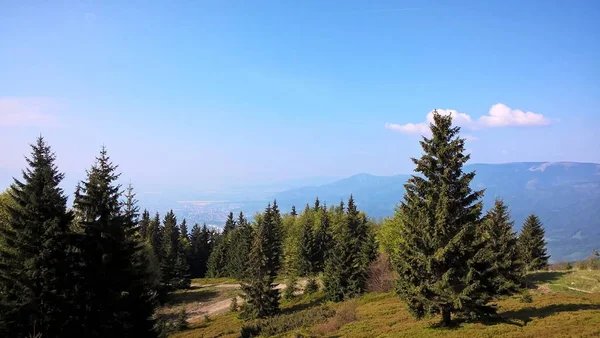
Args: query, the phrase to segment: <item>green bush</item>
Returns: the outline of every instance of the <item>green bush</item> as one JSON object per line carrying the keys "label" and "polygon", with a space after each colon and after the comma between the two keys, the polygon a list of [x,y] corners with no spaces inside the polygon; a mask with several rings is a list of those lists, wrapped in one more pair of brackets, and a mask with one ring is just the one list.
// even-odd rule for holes
{"label": "green bush", "polygon": [[336,311],[326,306],[321,306],[321,307],[309,309],[289,314],[281,315],[264,319],[257,320],[249,323],[243,326],[240,333],[241,337],[271,336],[287,332],[302,327],[306,327],[327,321],[327,319],[335,315]]}
{"label": "green bush", "polygon": [[315,293],[319,290],[319,286],[318,282],[316,278],[309,278],[306,285],[305,290],[306,294],[311,294]]}
{"label": "green bush", "polygon": [[533,301],[533,299],[531,295],[527,290],[523,290],[523,291],[519,300],[520,300],[521,303],[532,303]]}

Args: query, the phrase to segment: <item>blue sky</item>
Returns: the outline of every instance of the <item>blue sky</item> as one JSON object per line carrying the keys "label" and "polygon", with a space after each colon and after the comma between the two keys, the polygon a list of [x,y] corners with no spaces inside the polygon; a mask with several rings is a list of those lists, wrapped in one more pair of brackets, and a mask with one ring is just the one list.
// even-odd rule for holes
{"label": "blue sky", "polygon": [[112,2],[0,2],[0,168],[22,168],[29,143],[42,133],[56,150],[62,171],[80,177],[104,143],[126,178],[140,184],[191,185],[200,189],[319,176],[343,177],[362,172],[385,175],[412,171],[411,156],[419,156],[418,135],[432,108],[448,110],[461,121],[474,162],[551,161],[577,161],[600,162],[600,37],[600,2],[594,1],[250,1]]}

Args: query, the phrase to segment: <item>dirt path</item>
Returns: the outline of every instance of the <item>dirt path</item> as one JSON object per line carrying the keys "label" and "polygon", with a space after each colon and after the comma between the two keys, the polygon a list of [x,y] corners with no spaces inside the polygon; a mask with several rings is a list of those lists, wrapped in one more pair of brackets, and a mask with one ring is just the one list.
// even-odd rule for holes
{"label": "dirt path", "polygon": [[[189,316],[188,322],[194,322],[202,319],[206,315],[211,315],[220,314],[228,311],[231,304],[232,299],[228,298],[223,300],[211,303],[210,302],[200,307],[193,309],[187,311]],[[210,287],[226,289],[239,289],[241,284],[215,284],[213,285],[202,285],[202,287]],[[298,283],[300,289],[303,289],[307,282],[306,280],[300,280]],[[275,288],[279,290],[285,289],[286,285],[280,282]],[[237,302],[239,306],[243,303],[243,299],[239,296],[237,296]],[[299,290],[297,294],[302,294],[303,290]]]}

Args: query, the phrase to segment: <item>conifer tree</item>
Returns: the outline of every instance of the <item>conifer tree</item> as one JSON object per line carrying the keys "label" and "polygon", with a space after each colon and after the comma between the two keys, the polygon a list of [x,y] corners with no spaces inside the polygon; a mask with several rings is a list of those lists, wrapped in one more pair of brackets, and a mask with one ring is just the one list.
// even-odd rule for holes
{"label": "conifer tree", "polygon": [[351,194],[346,213],[342,202],[336,211],[339,223],[335,232],[333,248],[327,259],[323,280],[327,298],[332,301],[339,301],[359,295],[365,291],[368,265],[375,256],[376,247],[365,214],[358,211]]}
{"label": "conifer tree", "polygon": [[541,222],[537,216],[531,213],[526,219],[518,238],[520,256],[525,266],[526,272],[544,269],[548,266],[548,261],[549,257],[547,254],[546,243],[544,239],[545,231]]}
{"label": "conifer tree", "polygon": [[516,234],[513,230],[513,223],[510,219],[509,210],[502,200],[497,199],[493,208],[488,211],[481,226],[479,235],[485,244],[485,250],[480,251],[482,266],[480,270],[483,271],[484,276],[483,281],[487,283],[486,287],[490,288],[490,293],[494,295],[509,295],[518,292],[522,283],[523,277],[523,268],[520,260]]}
{"label": "conifer tree", "polygon": [[325,267],[325,263],[327,255],[333,243],[330,222],[329,214],[325,205],[316,213],[315,218],[317,223],[314,237],[315,245],[315,272],[323,272]]}
{"label": "conifer tree", "polygon": [[253,237],[253,229],[244,216],[242,212],[239,213],[236,228],[231,232],[230,237],[229,250],[228,248],[227,271],[229,276],[238,279],[243,279],[247,268],[247,261],[251,250]]}
{"label": "conifer tree", "polygon": [[296,209],[294,205],[292,205],[290,215],[295,216],[293,217],[297,216],[297,214]]}
{"label": "conifer tree", "polygon": [[142,216],[139,223],[139,232],[140,236],[143,240],[147,240],[148,234],[148,230],[150,226],[151,219],[150,218],[150,213],[146,210],[142,211]]}
{"label": "conifer tree", "polygon": [[177,258],[175,266],[175,277],[176,275],[174,286],[179,289],[188,288],[191,284],[190,273],[190,269],[188,261],[189,259],[190,246],[190,242],[188,234],[187,223],[184,218],[179,227],[179,238],[178,245]]}
{"label": "conifer tree", "polygon": [[161,272],[162,283],[167,290],[177,288],[178,284],[178,270],[181,266],[178,266],[180,254],[180,247],[179,243],[180,239],[179,228],[177,224],[177,220],[172,210],[170,210],[165,216],[163,222],[162,241],[161,245],[162,249]]}
{"label": "conifer tree", "polygon": [[156,336],[153,331],[154,293],[149,288],[147,276],[139,265],[142,247],[131,235],[134,231],[131,211],[137,209],[134,205],[128,210],[122,210],[120,202],[121,193],[120,186],[116,182],[120,174],[116,172],[117,166],[112,163],[104,146],[95,163],[88,172],[87,179],[79,184],[74,201],[74,208],[79,217],[79,227],[82,231],[77,242],[77,246],[81,264],[76,271],[80,279],[76,286],[79,297],[78,301],[81,306],[78,316],[78,323],[86,337],[123,337],[127,336],[146,337]]}
{"label": "conifer tree", "polygon": [[204,249],[204,243],[202,243],[202,230],[198,224],[199,223],[195,223],[191,230],[190,237],[190,251],[188,263],[190,267],[190,274],[192,278],[200,278],[201,276],[202,265],[206,263],[202,261],[202,253]]}
{"label": "conifer tree", "polygon": [[279,291],[275,288],[274,281],[279,265],[278,259],[279,259],[276,236],[278,235],[276,209],[275,210],[269,205],[266,209],[262,217],[257,217],[257,225],[249,260],[249,265],[247,273],[241,287],[245,301],[241,315],[245,319],[262,318],[273,315],[279,312]]}
{"label": "conifer tree", "polygon": [[156,259],[159,263],[162,262],[162,250],[163,230],[161,226],[160,217],[159,213],[156,213],[154,217],[150,222],[148,228],[146,238],[154,254]]}
{"label": "conifer tree", "polygon": [[54,337],[67,337],[76,332],[78,324],[72,320],[76,310],[71,292],[73,284],[72,274],[73,262],[68,252],[71,238],[70,223],[73,217],[66,207],[67,199],[59,185],[64,176],[55,166],[55,156],[50,147],[40,136],[32,147],[31,155],[27,160],[28,168],[24,170],[22,182],[16,179],[9,192],[8,203],[4,206],[8,211],[5,217],[9,222],[0,228],[0,337],[24,337],[30,334],[33,328],[45,336]]}
{"label": "conifer tree", "polygon": [[316,272],[316,249],[313,231],[313,213],[307,205],[307,208],[299,218],[301,230],[299,242],[299,258],[298,267],[300,275],[309,276],[313,276]]}
{"label": "conifer tree", "polygon": [[475,172],[463,173],[463,166],[469,159],[469,155],[464,154],[464,140],[458,136],[460,128],[452,126],[452,116],[442,115],[434,111],[431,126],[432,138],[423,137],[420,143],[424,153],[420,159],[412,159],[416,166],[415,170],[418,174],[411,177],[405,185],[406,191],[404,198],[396,212],[396,218],[400,220],[399,231],[401,238],[398,259],[395,263],[398,272],[397,291],[415,317],[421,318],[428,314],[442,313],[441,325],[450,325],[452,314],[475,317],[494,310],[486,306],[491,296],[481,286],[481,271],[477,271],[477,263],[474,259],[483,246],[476,236],[480,222],[482,205],[480,199],[484,191],[472,191],[469,185],[475,175]]}
{"label": "conifer tree", "polygon": [[223,229],[223,233],[224,237],[227,237],[228,234],[235,229],[236,225],[236,223],[234,217],[233,212],[230,212],[227,219]]}
{"label": "conifer tree", "polygon": [[227,253],[227,244],[224,238],[224,234],[214,236],[214,240],[215,242],[209,257],[208,260],[207,267],[208,271],[207,272],[208,276],[214,278],[223,277],[227,275],[227,262],[228,258]]}

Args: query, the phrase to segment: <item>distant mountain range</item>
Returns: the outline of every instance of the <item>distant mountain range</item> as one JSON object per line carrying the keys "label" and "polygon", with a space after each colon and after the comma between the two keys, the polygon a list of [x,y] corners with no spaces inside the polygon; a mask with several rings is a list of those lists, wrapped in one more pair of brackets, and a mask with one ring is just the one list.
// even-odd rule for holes
{"label": "distant mountain range", "polygon": [[[491,164],[476,164],[465,166],[466,171],[476,171],[476,176],[472,184],[473,189],[485,189],[484,205],[487,210],[496,198],[502,198],[509,205],[516,230],[521,228],[522,223],[529,213],[536,213],[545,224],[549,250],[553,261],[575,260],[585,258],[591,254],[594,248],[600,248],[600,164],[564,162],[556,163],[529,162],[525,163]],[[352,192],[359,207],[373,218],[392,216],[395,207],[402,199],[404,192],[404,184],[410,175],[378,176],[366,174],[359,174],[326,185],[293,189],[275,194],[278,203],[285,209],[293,205],[301,207],[307,202],[311,203],[317,195],[322,202],[337,204],[342,199],[346,200]]]}
{"label": "distant mountain range", "polygon": [[[588,257],[594,248],[600,248],[600,164],[564,162],[557,163],[527,162],[502,164],[476,164],[465,166],[466,171],[476,170],[476,176],[472,184],[473,189],[485,189],[484,205],[486,209],[491,207],[495,198],[502,198],[509,205],[516,230],[520,230],[523,221],[529,213],[536,213],[544,223],[552,261],[578,260]],[[410,175],[379,176],[367,174],[359,174],[339,180],[326,177],[258,186],[241,187],[217,192],[171,191],[144,192],[144,187],[137,186],[141,209],[146,208],[152,212],[158,211],[163,214],[170,209],[174,210],[179,219],[186,218],[189,223],[204,222],[217,226],[223,225],[228,213],[243,211],[248,217],[261,210],[275,198],[283,211],[289,211],[293,204],[301,210],[306,203],[312,204],[318,195],[321,203],[336,204],[353,194],[360,209],[376,219],[393,215],[395,206],[403,199],[404,185]],[[10,176],[19,176],[19,171],[9,171],[0,169],[0,184],[6,188],[12,181]],[[63,185],[67,194],[72,195],[76,180],[68,175],[70,180]]]}

